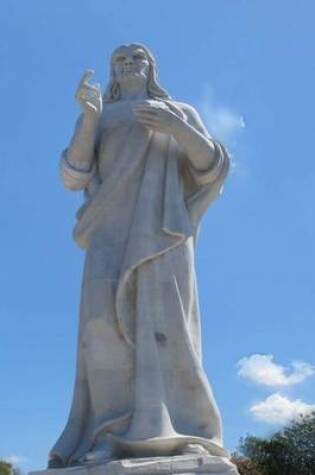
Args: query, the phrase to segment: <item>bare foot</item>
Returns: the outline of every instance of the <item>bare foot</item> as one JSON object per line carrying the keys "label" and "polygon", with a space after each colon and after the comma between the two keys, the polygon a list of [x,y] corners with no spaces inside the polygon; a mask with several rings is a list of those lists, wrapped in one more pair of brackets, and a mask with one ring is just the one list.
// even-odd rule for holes
{"label": "bare foot", "polygon": [[89,452],[83,457],[80,460],[81,463],[98,462],[103,462],[105,463],[110,461],[114,459],[111,455],[111,454],[107,447],[107,449],[102,449],[100,448]]}
{"label": "bare foot", "polygon": [[209,453],[202,445],[198,444],[187,444],[187,445],[183,447],[181,453],[184,455],[192,454],[203,455],[209,455]]}

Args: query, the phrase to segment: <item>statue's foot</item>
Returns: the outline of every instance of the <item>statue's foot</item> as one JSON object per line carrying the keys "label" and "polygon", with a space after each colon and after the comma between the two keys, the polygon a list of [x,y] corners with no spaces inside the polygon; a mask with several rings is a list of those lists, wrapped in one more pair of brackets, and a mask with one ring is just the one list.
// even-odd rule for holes
{"label": "statue's foot", "polygon": [[55,455],[49,459],[47,469],[56,469],[65,468],[65,465],[60,457],[56,455]]}
{"label": "statue's foot", "polygon": [[209,455],[209,453],[207,449],[201,445],[199,444],[186,444],[181,450],[181,454],[184,455],[194,454],[201,455]]}
{"label": "statue's foot", "polygon": [[94,450],[90,452],[87,453],[84,457],[80,458],[79,462],[82,463],[94,463],[99,462],[106,463],[113,460],[113,458],[110,451],[105,449],[105,450],[100,449],[98,450]]}

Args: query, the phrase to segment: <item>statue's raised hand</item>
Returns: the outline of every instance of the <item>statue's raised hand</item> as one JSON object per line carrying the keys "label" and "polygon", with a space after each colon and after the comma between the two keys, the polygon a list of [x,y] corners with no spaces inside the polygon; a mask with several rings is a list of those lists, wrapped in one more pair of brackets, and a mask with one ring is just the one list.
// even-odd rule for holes
{"label": "statue's raised hand", "polygon": [[102,111],[102,95],[99,83],[94,85],[88,83],[94,72],[93,70],[87,70],[80,81],[75,97],[80,106],[85,114],[93,114],[99,116]]}

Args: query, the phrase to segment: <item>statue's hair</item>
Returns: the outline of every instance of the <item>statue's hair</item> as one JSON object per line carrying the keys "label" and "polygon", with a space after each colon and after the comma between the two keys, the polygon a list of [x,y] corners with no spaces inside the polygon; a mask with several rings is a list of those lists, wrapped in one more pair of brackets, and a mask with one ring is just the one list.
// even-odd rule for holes
{"label": "statue's hair", "polygon": [[123,45],[117,48],[112,54],[110,66],[110,80],[106,91],[103,97],[103,104],[120,100],[120,86],[116,80],[113,65],[113,58],[117,51],[123,47],[129,47],[140,48],[145,51],[149,64],[149,69],[147,87],[148,98],[160,100],[166,103],[173,112],[186,121],[186,115],[171,99],[171,97],[165,89],[161,87],[158,81],[158,76],[156,63],[154,57],[149,49],[145,45],[133,43],[129,45]]}
{"label": "statue's hair", "polygon": [[120,49],[125,46],[130,47],[140,48],[144,50],[146,54],[147,58],[149,62],[149,68],[147,88],[148,96],[153,99],[170,100],[171,98],[167,91],[160,86],[158,82],[157,73],[157,69],[155,60],[152,54],[148,48],[143,45],[139,44],[132,44],[128,45],[123,45],[118,48],[113,52],[110,67],[110,80],[106,91],[103,97],[103,103],[118,101],[120,98],[120,89],[119,85],[116,80],[112,60],[116,52]]}

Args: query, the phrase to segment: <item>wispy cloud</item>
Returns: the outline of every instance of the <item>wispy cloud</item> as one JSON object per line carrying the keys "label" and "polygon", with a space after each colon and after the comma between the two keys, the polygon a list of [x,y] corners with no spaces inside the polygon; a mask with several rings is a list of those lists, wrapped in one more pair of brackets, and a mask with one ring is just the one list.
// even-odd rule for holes
{"label": "wispy cloud", "polygon": [[4,460],[9,463],[10,463],[14,466],[17,466],[24,463],[28,461],[27,457],[20,455],[9,455],[11,456],[4,457]]}
{"label": "wispy cloud", "polygon": [[242,358],[237,364],[238,370],[238,375],[244,379],[254,382],[261,385],[272,387],[286,387],[298,384],[304,381],[308,377],[314,374],[315,368],[311,365],[302,361],[293,361],[290,365],[290,367],[285,367],[275,363],[271,354],[254,354],[250,356]]}
{"label": "wispy cloud", "polygon": [[315,411],[315,405],[305,403],[305,402],[299,399],[292,400],[276,392],[264,400],[251,405],[250,412],[255,419],[267,423],[267,424],[278,425],[286,424],[297,419],[302,415],[306,415],[314,411]]}
{"label": "wispy cloud", "polygon": [[213,93],[209,87],[205,93],[201,102],[199,108],[209,130],[212,135],[226,145],[234,147],[233,146],[239,133],[245,126],[245,121],[242,115],[228,106],[219,103],[215,98]]}

